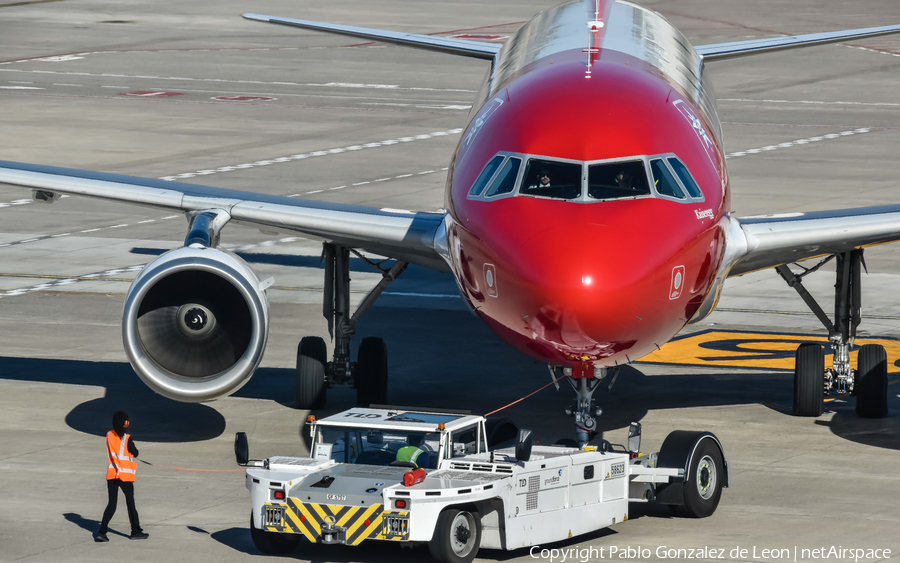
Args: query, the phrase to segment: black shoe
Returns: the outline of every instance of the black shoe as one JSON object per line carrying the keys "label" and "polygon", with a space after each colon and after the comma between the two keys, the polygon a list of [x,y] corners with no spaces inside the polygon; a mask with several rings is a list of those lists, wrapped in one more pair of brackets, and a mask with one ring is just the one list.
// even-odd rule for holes
{"label": "black shoe", "polygon": [[96,533],[94,537],[95,542],[109,542],[109,539],[106,533]]}
{"label": "black shoe", "polygon": [[129,537],[129,539],[134,540],[147,539],[149,536],[149,534],[144,532],[138,532],[136,533],[132,533]]}

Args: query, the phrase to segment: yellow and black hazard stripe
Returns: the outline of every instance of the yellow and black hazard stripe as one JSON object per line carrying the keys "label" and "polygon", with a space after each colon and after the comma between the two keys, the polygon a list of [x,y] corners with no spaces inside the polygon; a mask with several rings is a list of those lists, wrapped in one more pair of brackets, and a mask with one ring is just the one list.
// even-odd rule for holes
{"label": "yellow and black hazard stripe", "polygon": [[[266,503],[267,506],[280,506],[284,508],[284,516],[280,525],[270,525],[265,528],[271,532],[303,534],[310,542],[317,543],[322,539],[322,528],[328,523],[345,530],[342,538],[346,545],[357,545],[366,539],[381,539],[408,540],[408,532],[403,535],[385,535],[383,523],[384,511],[383,505],[377,504],[370,506],[354,506],[332,505],[299,502],[295,499],[288,499],[285,504]],[[408,512],[393,514],[407,517]]]}

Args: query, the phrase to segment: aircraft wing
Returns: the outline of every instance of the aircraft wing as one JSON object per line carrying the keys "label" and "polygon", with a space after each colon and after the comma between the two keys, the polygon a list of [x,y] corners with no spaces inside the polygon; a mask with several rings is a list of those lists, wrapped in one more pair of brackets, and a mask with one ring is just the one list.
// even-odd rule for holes
{"label": "aircraft wing", "polygon": [[695,46],[695,49],[705,62],[723,60],[764,53],[810,46],[876,37],[891,34],[900,33],[900,25],[885,26],[820,33],[760,39]]}
{"label": "aircraft wing", "polygon": [[376,41],[482,59],[493,60],[503,45],[460,39],[449,38],[360,27],[337,24],[271,16],[249,13],[242,16],[249,20],[314,30]]}
{"label": "aircraft wing", "polygon": [[0,161],[0,183],[32,189],[37,201],[53,202],[59,194],[90,197],[185,213],[208,210],[225,210],[234,222],[262,227],[280,232],[300,234],[307,238],[322,240],[443,271],[450,271],[438,250],[443,239],[444,214],[339,204],[210,187],[186,183],[11,162]]}
{"label": "aircraft wing", "polygon": [[738,219],[742,231],[746,239],[746,249],[730,269],[729,276],[739,275],[753,271],[811,258],[849,251],[857,248],[892,242],[900,240],[900,204],[872,207],[809,213],[792,213],[768,216],[747,217]]}

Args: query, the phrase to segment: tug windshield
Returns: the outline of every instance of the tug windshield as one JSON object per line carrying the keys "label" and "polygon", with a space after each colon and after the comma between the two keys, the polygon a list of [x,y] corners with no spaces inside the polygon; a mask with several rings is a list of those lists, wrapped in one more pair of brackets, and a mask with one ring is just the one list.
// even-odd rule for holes
{"label": "tug windshield", "polygon": [[437,467],[441,437],[439,433],[376,430],[369,428],[337,427],[318,426],[312,446],[312,457],[318,459],[331,459],[339,463],[382,466],[397,465],[409,467],[410,462],[417,467],[429,469]]}

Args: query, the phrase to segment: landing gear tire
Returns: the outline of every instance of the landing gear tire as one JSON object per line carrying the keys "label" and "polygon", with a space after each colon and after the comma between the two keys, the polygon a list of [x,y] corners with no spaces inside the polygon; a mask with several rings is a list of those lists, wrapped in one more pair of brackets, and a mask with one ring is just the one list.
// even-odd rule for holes
{"label": "landing gear tire", "polygon": [[822,346],[817,344],[807,343],[799,346],[796,353],[794,380],[794,393],[793,412],[794,416],[811,417],[817,417],[822,415],[824,411],[824,354]]}
{"label": "landing gear tire", "polygon": [[578,448],[579,446],[577,440],[570,438],[561,438],[553,445],[557,446],[573,448]]}
{"label": "landing gear tire", "polygon": [[470,563],[476,556],[480,545],[481,537],[481,521],[477,512],[470,512],[456,508],[448,508],[439,515],[432,540],[429,543],[429,550],[432,558],[442,563]]}
{"label": "landing gear tire", "polygon": [[252,542],[258,550],[264,554],[271,555],[281,555],[290,553],[295,550],[299,542],[299,536],[295,538],[290,535],[264,531],[255,527],[253,514],[251,513],[250,529]]}
{"label": "landing gear tire", "polygon": [[363,338],[359,348],[356,370],[357,400],[357,407],[367,407],[371,404],[387,404],[388,369],[386,345],[381,338],[373,337]]}
{"label": "landing gear tire", "polygon": [[719,503],[725,478],[725,468],[721,452],[715,442],[710,439],[704,439],[698,445],[693,454],[687,477],[684,486],[684,505],[683,509],[686,516],[694,518],[704,518],[713,514]]}
{"label": "landing gear tire", "polygon": [[858,416],[865,418],[882,418],[886,416],[888,411],[887,402],[887,359],[886,352],[883,346],[872,344],[861,346],[858,357],[858,367],[854,389],[857,395],[856,412]]}
{"label": "landing gear tire", "polygon": [[326,388],[325,373],[327,362],[327,349],[324,339],[317,337],[303,337],[298,345],[296,375],[296,408],[305,410],[320,409],[326,405]]}

